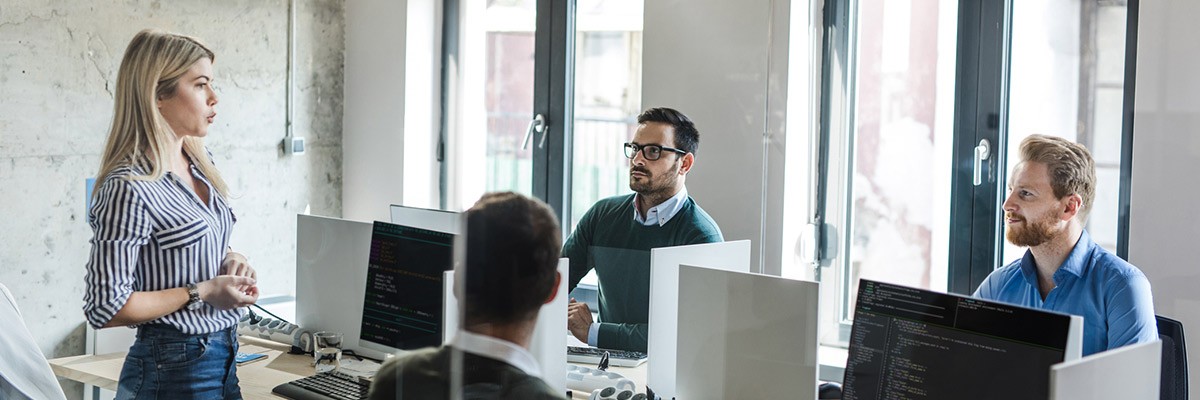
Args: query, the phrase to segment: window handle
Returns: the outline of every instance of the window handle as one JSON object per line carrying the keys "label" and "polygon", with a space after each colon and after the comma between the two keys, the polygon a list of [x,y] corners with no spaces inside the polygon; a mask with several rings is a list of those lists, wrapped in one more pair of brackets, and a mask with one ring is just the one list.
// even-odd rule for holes
{"label": "window handle", "polygon": [[974,161],[973,182],[974,186],[978,186],[982,184],[983,178],[983,162],[988,159],[990,154],[990,142],[986,139],[982,139],[978,145],[974,148]]}
{"label": "window handle", "polygon": [[536,131],[543,134],[542,139],[539,144],[539,148],[544,147],[545,139],[545,127],[546,129],[545,117],[541,114],[536,114],[534,118],[530,122],[527,128],[527,132],[523,140],[522,150],[527,150],[534,131]]}

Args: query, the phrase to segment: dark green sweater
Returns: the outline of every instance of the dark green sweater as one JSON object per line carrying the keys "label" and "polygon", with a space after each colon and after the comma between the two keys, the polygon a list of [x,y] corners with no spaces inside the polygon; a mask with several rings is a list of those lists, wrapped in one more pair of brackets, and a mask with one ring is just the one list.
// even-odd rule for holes
{"label": "dark green sweater", "polygon": [[602,348],[641,351],[647,351],[647,327],[649,306],[650,250],[654,248],[718,242],[724,241],[716,222],[689,197],[680,210],[663,226],[646,226],[634,220],[633,194],[601,199],[584,215],[564,245],[563,255],[570,259],[569,289],[573,289],[590,270],[596,269],[599,285],[599,314],[601,323],[597,336],[597,346]]}
{"label": "dark green sweater", "polygon": [[462,354],[464,367],[462,393],[464,399],[497,400],[521,400],[530,399],[559,400],[567,398],[565,393],[558,393],[537,377],[526,374],[516,367],[498,360],[469,353],[453,351],[448,345],[440,348],[427,348],[387,361],[376,374],[370,389],[369,400],[449,399],[450,372],[451,358],[455,353]]}

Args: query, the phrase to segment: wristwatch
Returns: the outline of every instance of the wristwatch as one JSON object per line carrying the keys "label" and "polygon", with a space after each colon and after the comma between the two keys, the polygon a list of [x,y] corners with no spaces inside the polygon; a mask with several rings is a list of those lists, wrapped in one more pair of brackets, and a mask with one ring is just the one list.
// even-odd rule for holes
{"label": "wristwatch", "polygon": [[185,309],[190,311],[199,309],[204,302],[200,299],[198,288],[195,284],[190,283],[186,285],[189,299],[185,306]]}

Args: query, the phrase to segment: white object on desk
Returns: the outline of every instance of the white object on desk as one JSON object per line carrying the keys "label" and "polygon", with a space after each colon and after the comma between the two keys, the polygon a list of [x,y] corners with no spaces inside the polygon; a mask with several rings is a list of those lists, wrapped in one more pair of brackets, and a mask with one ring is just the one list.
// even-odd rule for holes
{"label": "white object on desk", "polygon": [[[355,221],[307,215],[297,215],[296,260],[296,290],[295,323],[305,330],[312,332],[327,330],[344,333],[348,345],[356,345],[360,334],[362,313],[373,224]],[[362,355],[374,358],[383,358],[386,354],[365,350]],[[349,347],[358,352],[358,348]]]}
{"label": "white object on desk", "polygon": [[[657,365],[663,360],[656,347],[651,347],[649,370],[651,374],[647,387],[663,398],[814,398],[817,389],[818,315],[819,284],[812,282],[765,275],[681,265],[674,270],[678,295],[674,312],[678,335],[672,359],[665,360],[676,367],[671,371],[665,371]],[[660,297],[652,297],[651,309],[659,316],[669,312],[656,304]],[[671,274],[673,268],[665,267],[663,271],[654,271],[656,279]],[[655,335],[659,320],[654,319],[651,326],[651,336]],[[652,279],[652,288],[664,288],[663,282]]]}
{"label": "white object on desk", "polygon": [[750,272],[751,244],[748,240],[659,248],[651,249],[651,269],[648,342],[647,353],[649,357],[646,385],[658,395],[667,398],[666,393],[674,394],[676,382],[677,343],[679,336],[679,268],[681,264],[706,266],[731,271]]}
{"label": "white object on desk", "polygon": [[1155,400],[1160,399],[1161,349],[1162,341],[1155,341],[1127,346],[1090,355],[1077,360],[1064,362],[1051,367],[1051,400],[1130,400],[1134,399]]}
{"label": "white object on desk", "polygon": [[616,372],[608,371],[602,371],[597,369],[575,365],[567,365],[565,372],[565,377],[566,387],[574,391],[578,391],[584,393],[593,393],[594,391],[610,387],[614,387],[619,390],[627,390],[636,391],[636,386],[633,381]]}

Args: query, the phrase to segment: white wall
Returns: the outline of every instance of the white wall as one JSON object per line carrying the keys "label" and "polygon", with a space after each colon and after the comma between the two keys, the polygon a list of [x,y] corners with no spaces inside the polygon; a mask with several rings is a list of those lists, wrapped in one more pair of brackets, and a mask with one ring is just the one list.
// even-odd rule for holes
{"label": "white wall", "polygon": [[688,174],[686,185],[689,193],[718,223],[726,240],[750,239],[753,243],[755,256],[751,266],[757,266],[761,254],[766,273],[779,275],[783,225],[784,120],[786,111],[789,2],[764,0],[647,0],[644,13],[642,107],[647,108],[663,106],[678,109],[693,119],[700,133],[700,145],[694,169]]}
{"label": "white wall", "polygon": [[345,3],[345,101],[343,121],[343,218],[364,221],[389,221],[389,205],[403,202],[404,183],[402,178],[405,172],[404,151],[406,68],[405,58],[408,0],[350,0]]}
{"label": "white wall", "polygon": [[1200,166],[1200,71],[1200,41],[1196,41],[1197,29],[1196,20],[1200,20],[1200,3],[1193,0],[1158,0],[1140,2],[1134,129],[1132,192],[1130,215],[1129,259],[1146,273],[1152,285],[1157,314],[1183,321],[1191,345],[1189,368],[1192,399],[1200,398],[1200,371],[1196,360],[1200,355],[1195,344],[1200,342],[1200,259],[1195,249],[1200,233],[1200,215],[1195,206],[1200,194],[1196,171]]}

